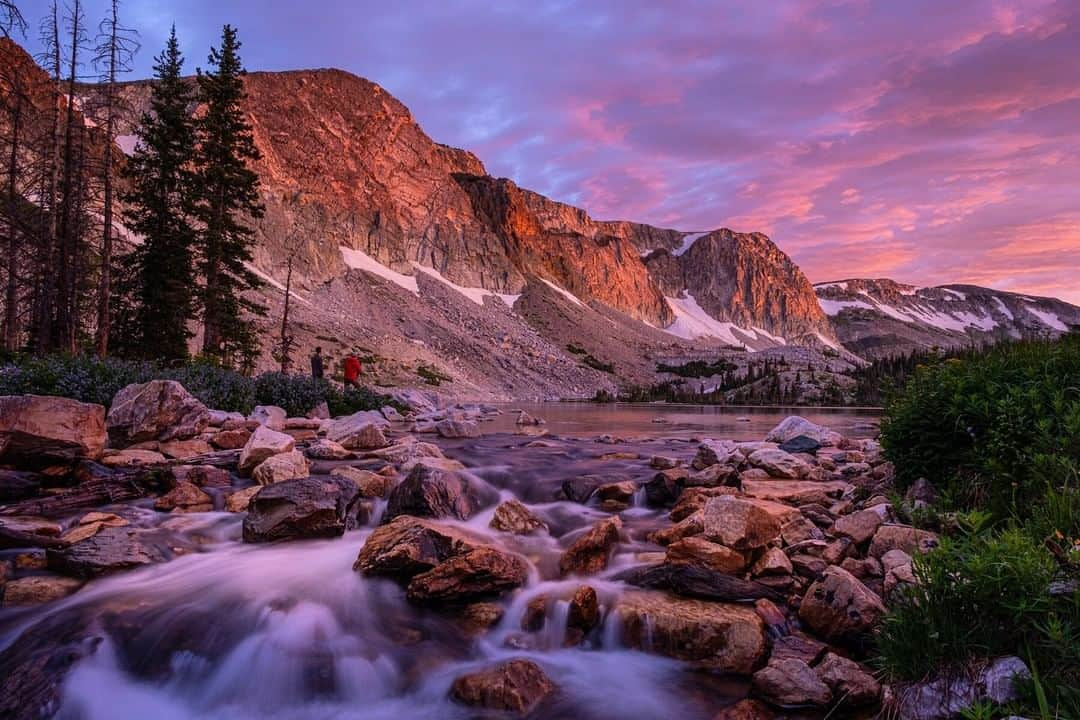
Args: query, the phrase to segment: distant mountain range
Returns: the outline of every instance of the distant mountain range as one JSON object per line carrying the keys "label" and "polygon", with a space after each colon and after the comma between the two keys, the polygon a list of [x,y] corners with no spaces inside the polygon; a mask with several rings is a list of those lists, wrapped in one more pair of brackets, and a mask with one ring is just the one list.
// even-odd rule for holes
{"label": "distant mountain range", "polygon": [[[257,243],[253,267],[267,282],[266,350],[261,365],[273,366],[269,341],[279,326],[287,258],[295,256],[293,330],[302,356],[318,344],[333,357],[356,351],[368,358],[379,382],[401,385],[438,381],[449,392],[479,398],[517,398],[591,395],[596,389],[658,382],[657,363],[726,355],[744,367],[755,352],[792,353],[848,364],[913,348],[1060,332],[1080,319],[1080,308],[1062,302],[964,286],[918,289],[885,280],[851,280],[812,286],[799,267],[765,235],[730,231],[688,232],[625,221],[597,221],[581,210],[489,175],[476,155],[435,142],[425,134],[406,107],[377,84],[337,69],[250,73],[245,108],[262,159],[256,164],[266,214],[255,224]],[[122,85],[134,119],[148,106],[150,84],[144,81]],[[0,61],[42,75],[15,43],[0,39]],[[135,141],[130,120],[116,143],[129,154]]]}

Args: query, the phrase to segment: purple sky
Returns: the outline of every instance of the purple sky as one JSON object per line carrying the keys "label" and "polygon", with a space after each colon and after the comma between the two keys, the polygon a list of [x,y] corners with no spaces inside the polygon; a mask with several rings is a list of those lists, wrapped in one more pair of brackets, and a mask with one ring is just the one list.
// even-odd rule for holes
{"label": "purple sky", "polygon": [[[475,151],[492,173],[585,209],[601,219],[631,219],[690,231],[720,227],[765,232],[816,281],[855,276],[887,277],[918,284],[969,282],[1015,291],[1055,295],[1080,304],[1080,0],[771,0],[760,2],[701,0],[628,0],[477,2],[469,0],[268,2],[264,0],[125,0],[122,12],[144,37],[138,75],[143,76],[174,20],[191,69],[201,64],[225,21],[238,25],[249,70],[334,66],[354,72],[382,84],[406,104],[433,139]],[[102,15],[104,0],[86,0],[90,18]],[[43,2],[24,2],[24,11],[35,16]]]}

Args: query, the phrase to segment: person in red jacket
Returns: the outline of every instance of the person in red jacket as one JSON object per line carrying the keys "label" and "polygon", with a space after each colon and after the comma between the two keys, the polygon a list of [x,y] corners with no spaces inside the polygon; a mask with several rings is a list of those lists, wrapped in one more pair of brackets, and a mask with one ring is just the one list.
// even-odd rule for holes
{"label": "person in red jacket", "polygon": [[351,354],[345,358],[343,366],[344,384],[347,386],[359,387],[358,379],[362,371],[362,366],[360,360],[354,355]]}

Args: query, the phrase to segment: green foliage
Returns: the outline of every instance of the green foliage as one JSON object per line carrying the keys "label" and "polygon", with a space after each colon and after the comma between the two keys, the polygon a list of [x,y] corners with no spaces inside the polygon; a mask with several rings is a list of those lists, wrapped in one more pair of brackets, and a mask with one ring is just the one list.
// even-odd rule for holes
{"label": "green foliage", "polygon": [[441,373],[435,368],[424,365],[420,365],[417,369],[417,375],[421,377],[425,383],[434,386],[438,386],[445,382],[452,382],[451,377]]}
{"label": "green foliage", "polygon": [[673,374],[685,378],[705,378],[737,370],[737,365],[722,359],[718,359],[711,362],[707,362],[699,360],[692,361],[679,365],[669,365],[661,362],[656,365],[656,372]]}
{"label": "green foliage", "polygon": [[920,477],[926,477],[942,490],[947,501],[955,507],[986,507],[1001,519],[1015,513],[1027,517],[1050,488],[1076,487],[1080,471],[1080,335],[1073,333],[1055,342],[1031,341],[998,346],[980,355],[973,354],[919,366],[904,392],[888,403],[882,426],[882,443],[888,457],[895,463],[898,489],[902,491]]}
{"label": "green foliage", "polygon": [[591,354],[586,353],[581,359],[581,362],[585,365],[593,369],[610,374],[614,374],[615,370],[613,364],[599,360]]}

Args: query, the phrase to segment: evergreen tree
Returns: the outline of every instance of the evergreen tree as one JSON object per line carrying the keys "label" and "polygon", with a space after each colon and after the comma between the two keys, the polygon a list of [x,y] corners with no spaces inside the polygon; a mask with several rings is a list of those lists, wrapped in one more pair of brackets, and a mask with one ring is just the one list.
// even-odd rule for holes
{"label": "evergreen tree", "polygon": [[181,76],[183,62],[174,27],[164,50],[155,60],[155,82],[152,89],[151,110],[141,118],[135,152],[129,159],[126,172],[133,188],[124,198],[128,205],[125,215],[127,226],[144,237],[144,242],[135,253],[130,291],[134,297],[135,312],[122,313],[116,319],[120,325],[127,319],[133,327],[125,328],[130,349],[143,357],[168,360],[185,359],[188,355],[187,342],[191,335],[186,325],[194,310],[194,259],[195,233],[191,222],[193,178],[192,169],[194,138],[188,107],[194,96]]}
{"label": "evergreen tree", "polygon": [[198,73],[199,99],[206,111],[197,122],[197,213],[201,226],[199,236],[200,270],[204,280],[201,292],[204,328],[203,352],[228,364],[248,365],[259,352],[253,316],[265,316],[266,309],[249,295],[249,291],[261,287],[261,281],[248,267],[252,254],[253,233],[246,221],[262,216],[263,209],[258,196],[259,180],[248,164],[259,159],[250,128],[240,106],[246,96],[243,89],[244,72],[238,52],[240,45],[234,28],[225,25],[220,49],[211,49],[209,57],[210,70]]}

